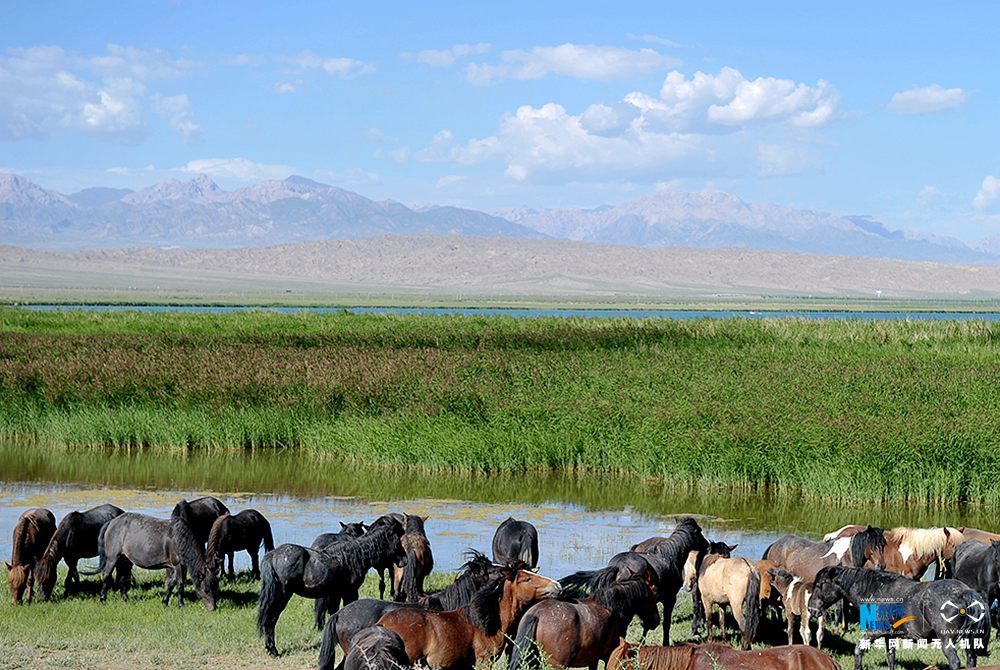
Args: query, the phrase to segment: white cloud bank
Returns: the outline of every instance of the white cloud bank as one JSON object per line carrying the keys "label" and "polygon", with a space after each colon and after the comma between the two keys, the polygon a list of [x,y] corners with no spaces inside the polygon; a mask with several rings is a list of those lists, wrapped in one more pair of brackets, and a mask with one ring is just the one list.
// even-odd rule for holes
{"label": "white cloud bank", "polygon": [[490,50],[491,45],[487,43],[478,43],[476,44],[459,44],[445,50],[435,50],[429,49],[420,51],[414,54],[409,53],[403,54],[404,58],[414,60],[419,63],[433,67],[442,68],[449,67],[458,59],[474,55],[482,55]]}
{"label": "white cloud bank", "polygon": [[680,61],[647,48],[637,50],[611,46],[580,45],[567,43],[556,46],[540,46],[527,50],[509,50],[501,53],[500,62],[496,64],[480,63],[469,63],[466,75],[471,83],[482,85],[491,83],[498,79],[535,80],[551,75],[558,75],[584,80],[608,80],[632,76],[644,72],[679,66]]}
{"label": "white cloud bank", "polygon": [[195,174],[206,174],[214,178],[238,180],[244,182],[253,182],[274,179],[283,179],[295,173],[294,169],[288,165],[259,163],[245,158],[237,157],[235,158],[211,158],[195,160],[189,162],[180,169],[184,172]]}
{"label": "white cloud bank", "polygon": [[815,167],[819,158],[800,142],[757,142],[753,130],[764,126],[814,128],[827,124],[837,115],[838,94],[826,81],[813,86],[769,77],[748,80],[736,69],[724,68],[717,74],[697,73],[690,78],[677,71],[668,74],[657,96],[635,91],[615,105],[595,104],[574,115],[556,102],[537,107],[523,106],[501,118],[496,134],[458,144],[449,129],[441,131],[430,146],[418,154],[417,159],[471,164],[496,159],[506,163],[506,174],[516,180],[555,172],[583,179],[642,174],[660,179],[673,176],[750,170],[765,175],[787,174]]}
{"label": "white cloud bank", "polygon": [[967,100],[967,93],[961,88],[944,89],[941,85],[934,84],[929,86],[913,88],[894,94],[888,105],[888,110],[901,115],[918,115],[932,113],[956,108],[962,106]]}
{"label": "white cloud bank", "polygon": [[977,193],[972,202],[974,207],[981,210],[989,208],[1000,201],[1000,178],[990,175],[985,177]]}

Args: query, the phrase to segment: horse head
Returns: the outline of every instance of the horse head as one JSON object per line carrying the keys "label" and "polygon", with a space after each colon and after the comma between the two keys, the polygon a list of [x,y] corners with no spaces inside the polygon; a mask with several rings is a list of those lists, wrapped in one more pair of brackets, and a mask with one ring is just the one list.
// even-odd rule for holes
{"label": "horse head", "polygon": [[814,616],[818,617],[828,608],[837,601],[847,596],[846,590],[840,581],[845,571],[855,571],[863,569],[832,566],[821,569],[816,577],[807,606],[810,613]]}
{"label": "horse head", "polygon": [[526,606],[549,597],[558,593],[561,587],[559,582],[548,577],[538,574],[519,561],[510,563],[502,568],[501,573],[505,580],[505,596],[508,591],[515,603]]}
{"label": "horse head", "polygon": [[37,588],[37,592],[40,600],[44,602],[50,599],[54,590],[57,579],[57,561],[51,561],[48,556],[44,556],[35,564],[34,577]]}
{"label": "horse head", "polygon": [[195,591],[208,611],[213,611],[216,606],[216,599],[218,588],[218,579],[222,561],[220,557],[211,563],[207,563],[193,575],[194,581]]}
{"label": "horse head", "polygon": [[17,605],[21,603],[23,598],[24,592],[27,586],[28,578],[27,571],[23,565],[12,566],[10,563],[4,562],[8,572],[7,581],[13,604]]}

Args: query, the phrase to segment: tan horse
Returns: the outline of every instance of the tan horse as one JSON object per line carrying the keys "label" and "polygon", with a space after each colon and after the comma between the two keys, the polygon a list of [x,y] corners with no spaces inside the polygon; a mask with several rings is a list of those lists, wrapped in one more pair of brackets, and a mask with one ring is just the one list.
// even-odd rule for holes
{"label": "tan horse", "polygon": [[422,663],[435,670],[469,670],[478,663],[490,661],[502,652],[513,627],[530,606],[557,592],[560,587],[557,581],[514,566],[507,566],[502,571],[502,575],[477,593],[471,603],[455,610],[441,612],[414,608],[403,608],[390,611],[381,617],[377,624],[396,632],[403,640],[407,656],[411,664]]}
{"label": "tan horse", "polygon": [[717,555],[705,556],[698,578],[698,589],[703,606],[708,640],[712,641],[712,614],[714,605],[719,605],[719,623],[722,639],[726,640],[725,605],[729,604],[742,634],[742,649],[749,649],[756,634],[759,621],[761,605],[760,601],[761,575],[754,562],[745,558],[723,558]]}
{"label": "tan horse", "polygon": [[5,563],[8,572],[7,581],[13,604],[21,604],[26,589],[28,603],[34,598],[34,574],[36,565],[41,558],[56,530],[55,518],[51,511],[43,508],[28,509],[20,515],[13,531],[12,554],[11,563]]}
{"label": "tan horse", "polygon": [[781,646],[765,649],[746,651],[738,651],[716,642],[698,645],[690,644],[673,647],[640,646],[627,642],[622,638],[619,645],[608,659],[607,670],[840,670],[840,666],[829,656],[811,647],[800,645]]}
{"label": "tan horse", "polygon": [[[813,587],[789,572],[779,567],[771,567],[769,571],[774,589],[780,594],[784,606],[787,625],[788,644],[792,645],[794,641],[794,624],[797,617],[800,622],[799,631],[804,645],[810,645],[811,632],[810,625],[811,615],[808,609],[808,602]],[[816,644],[817,649],[821,647],[824,629],[824,616],[820,615],[817,621]]]}

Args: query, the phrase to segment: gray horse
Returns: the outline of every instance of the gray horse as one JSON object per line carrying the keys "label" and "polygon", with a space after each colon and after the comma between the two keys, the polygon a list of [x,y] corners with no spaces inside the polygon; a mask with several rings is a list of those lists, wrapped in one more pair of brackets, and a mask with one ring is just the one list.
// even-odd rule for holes
{"label": "gray horse", "polygon": [[167,605],[176,586],[178,605],[184,605],[184,587],[189,571],[194,583],[195,591],[208,611],[214,610],[218,583],[215,570],[206,559],[201,545],[184,519],[178,518],[164,520],[137,513],[125,513],[108,522],[99,536],[99,571],[103,573],[101,601],[105,603],[108,589],[115,583],[111,573],[117,570],[117,584],[123,599],[127,600],[131,579],[132,564],[148,569],[164,568],[166,572],[166,594],[163,601]]}

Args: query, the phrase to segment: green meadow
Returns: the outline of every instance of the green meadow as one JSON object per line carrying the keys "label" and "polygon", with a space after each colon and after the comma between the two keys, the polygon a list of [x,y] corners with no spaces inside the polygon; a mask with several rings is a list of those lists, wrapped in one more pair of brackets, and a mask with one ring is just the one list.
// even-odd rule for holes
{"label": "green meadow", "polygon": [[305,459],[333,458],[435,471],[502,473],[538,471],[624,473],[684,484],[797,493],[830,500],[1000,503],[1000,324],[983,321],[646,320],[320,314],[45,311],[0,308],[0,437],[62,447],[177,451],[294,450]]}

